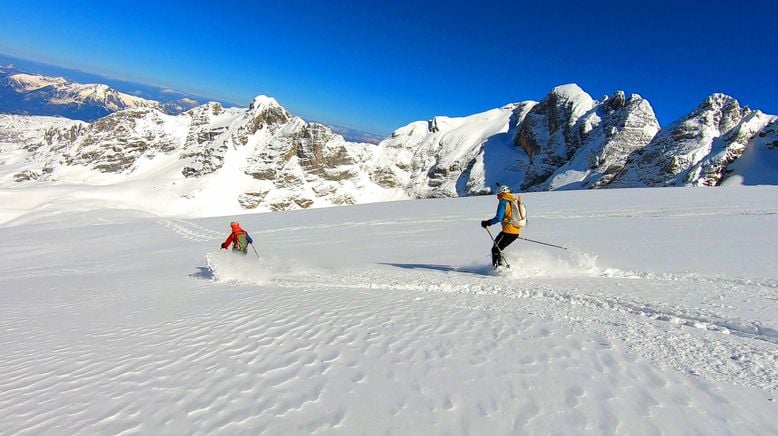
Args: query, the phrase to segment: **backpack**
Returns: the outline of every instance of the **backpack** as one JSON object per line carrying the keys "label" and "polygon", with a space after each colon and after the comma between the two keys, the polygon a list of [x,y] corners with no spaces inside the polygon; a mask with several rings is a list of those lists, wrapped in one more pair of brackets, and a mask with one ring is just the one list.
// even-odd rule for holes
{"label": "backpack", "polygon": [[233,251],[239,251],[243,253],[243,254],[247,254],[247,250],[248,244],[247,234],[245,231],[235,232],[235,242],[233,245]]}
{"label": "backpack", "polygon": [[520,228],[524,228],[527,224],[527,213],[525,205],[520,196],[518,196],[518,200],[515,196],[512,200],[509,200],[511,211],[511,218],[508,223],[515,227]]}

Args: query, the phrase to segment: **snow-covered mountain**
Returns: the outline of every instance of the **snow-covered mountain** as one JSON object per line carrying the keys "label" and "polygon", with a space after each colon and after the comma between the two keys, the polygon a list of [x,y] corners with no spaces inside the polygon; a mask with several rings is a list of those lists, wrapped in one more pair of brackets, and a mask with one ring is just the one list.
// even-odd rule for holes
{"label": "snow-covered mountain", "polygon": [[195,100],[184,98],[164,103],[124,93],[100,83],[83,84],[70,81],[62,77],[54,77],[20,72],[13,68],[0,66],[0,100],[2,104],[1,110],[5,113],[33,115],[63,116],[67,118],[89,121],[93,121],[114,112],[130,108],[152,108],[171,114],[179,113],[198,105]]}
{"label": "snow-covered mountain", "polygon": [[[306,122],[290,113],[270,97],[260,96],[247,108],[225,108],[215,102],[200,106],[178,116],[166,115],[152,108],[138,108],[119,111],[90,124],[37,117],[38,128],[23,142],[9,138],[3,146],[6,168],[0,179],[0,186],[12,186],[19,181],[36,181],[48,184],[114,184],[144,180],[150,189],[162,190],[191,204],[183,209],[210,209],[216,207],[228,213],[237,209],[282,210],[414,198],[462,196],[487,192],[493,183],[511,180],[526,169],[528,159],[522,150],[513,144],[516,129],[534,103],[521,103],[462,118],[437,117],[429,122],[418,122],[399,129],[379,144],[348,142],[324,125]],[[0,128],[9,131],[25,130],[34,118],[5,116],[0,118]]]}
{"label": "snow-covered mountain", "polygon": [[247,108],[224,108],[218,103],[203,105],[177,116],[167,115],[153,108],[137,108],[122,110],[91,123],[43,117],[0,116],[0,131],[8,132],[0,144],[0,159],[3,163],[0,186],[7,187],[23,182],[47,185],[123,185],[144,193],[137,208],[146,209],[148,195],[166,198],[157,213],[176,211],[198,215],[217,210],[230,214],[247,208],[262,211],[307,208],[407,198],[399,189],[383,188],[369,178],[368,165],[376,148],[375,144],[350,143],[321,124],[309,123],[291,114],[270,97],[260,96]]}
{"label": "snow-covered mountain", "polygon": [[[258,96],[248,108],[225,108],[217,102],[199,106],[179,115],[167,115],[155,107],[137,107],[120,110],[91,123],[42,117],[0,116],[0,187],[19,187],[19,183],[47,185],[130,185],[140,203],[124,205],[149,210],[148,195],[165,198],[154,213],[188,213],[199,217],[214,211],[231,214],[241,210],[272,211],[403,199],[476,195],[490,192],[498,182],[528,191],[645,186],[714,186],[729,178],[730,182],[778,184],[776,117],[741,107],[735,99],[719,94],[712,95],[698,109],[662,130],[647,99],[619,91],[596,101],[577,85],[555,87],[543,100],[516,103],[470,116],[455,118],[441,116],[400,127],[378,144],[349,142],[323,124],[311,123],[293,115],[271,97]],[[745,155],[750,163],[739,161]]]}
{"label": "snow-covered mountain", "polygon": [[[656,186],[717,186],[731,173],[736,175],[735,167],[730,167],[750,145],[755,146],[754,139],[770,137],[774,141],[778,140],[774,126],[778,117],[741,107],[738,101],[731,97],[721,94],[714,94],[708,98],[694,111],[662,130],[644,147],[636,149],[629,157],[624,170],[619,174],[610,186],[615,187]],[[778,177],[775,173],[771,179],[774,184]],[[772,141],[761,139],[763,143]],[[771,171],[778,171],[778,166]]]}
{"label": "snow-covered mountain", "polygon": [[596,102],[577,85],[567,85],[556,88],[532,110],[519,132],[516,141],[532,159],[524,184],[525,189],[536,191],[589,188],[607,185],[614,175],[620,172],[629,153],[646,145],[659,129],[659,124],[649,103],[636,93],[627,98],[621,90]]}
{"label": "snow-covered mountain", "polygon": [[512,144],[518,128],[535,102],[524,102],[461,118],[436,117],[429,121],[415,122],[394,131],[391,136],[380,143],[369,166],[371,179],[387,188],[400,189],[412,198],[447,197],[479,194],[489,192],[490,187],[499,182],[518,184],[517,178],[525,171],[529,162],[525,153]]}
{"label": "snow-covered mountain", "polygon": [[[620,187],[661,186],[716,186],[727,177],[746,170],[732,165],[746,150],[762,143],[762,155],[772,156],[776,117],[741,108],[733,98],[719,94],[712,95],[697,109],[666,129],[661,129],[650,103],[636,93],[628,97],[622,90],[596,101],[576,84],[557,86],[540,102],[523,102],[468,117],[453,119],[439,116],[428,122],[416,122],[397,130],[379,145],[377,163],[372,166],[372,179],[391,186],[400,186],[413,198],[471,195],[489,192],[497,181],[531,191]],[[759,157],[760,176],[748,179],[778,185],[778,166],[767,157]],[[685,170],[683,177],[677,176],[681,170],[676,168],[674,184],[656,175],[664,173],[663,169],[678,166],[681,161]],[[639,160],[643,155],[656,157],[647,161]]]}

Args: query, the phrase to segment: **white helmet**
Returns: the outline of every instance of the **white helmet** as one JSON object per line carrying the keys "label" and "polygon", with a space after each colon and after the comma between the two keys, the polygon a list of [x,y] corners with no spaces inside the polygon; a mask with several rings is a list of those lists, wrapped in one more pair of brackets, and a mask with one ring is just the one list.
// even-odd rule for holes
{"label": "white helmet", "polygon": [[503,185],[499,187],[498,192],[499,193],[510,193],[510,189],[507,185]]}

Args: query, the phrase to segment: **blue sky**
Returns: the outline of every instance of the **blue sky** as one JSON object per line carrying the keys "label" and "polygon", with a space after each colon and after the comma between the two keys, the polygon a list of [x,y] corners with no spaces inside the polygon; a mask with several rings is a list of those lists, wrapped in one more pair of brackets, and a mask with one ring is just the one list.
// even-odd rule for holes
{"label": "blue sky", "polygon": [[778,2],[757,0],[738,6],[739,2],[630,1],[485,1],[293,1],[266,2],[246,1],[60,1],[0,2],[0,53],[124,79],[178,89],[246,106],[259,93],[272,96],[293,113],[306,118],[384,134],[413,121],[430,119],[434,115],[464,116],[518,101],[542,99],[554,85],[576,82],[596,99],[619,90],[640,94],[651,102],[663,126],[692,110],[712,92],[725,92],[751,107],[778,115]]}

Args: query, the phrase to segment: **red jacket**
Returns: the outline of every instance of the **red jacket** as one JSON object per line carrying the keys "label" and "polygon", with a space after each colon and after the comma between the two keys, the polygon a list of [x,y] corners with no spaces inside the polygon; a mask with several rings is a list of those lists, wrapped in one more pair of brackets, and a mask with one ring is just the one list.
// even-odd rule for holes
{"label": "red jacket", "polygon": [[242,229],[238,227],[237,231],[233,231],[228,237],[225,242],[221,246],[221,248],[225,249],[229,248],[229,245],[237,243],[237,235],[240,233],[244,233],[248,242],[253,243],[252,238]]}

